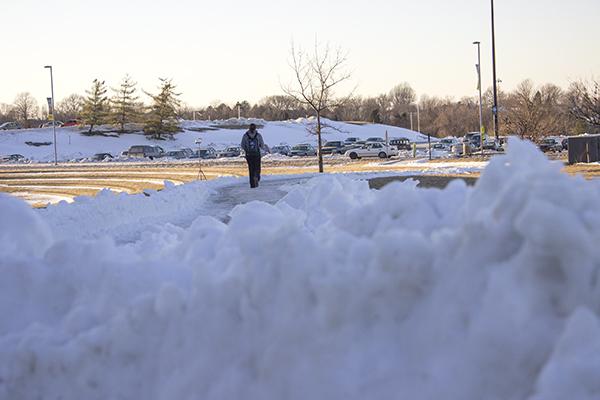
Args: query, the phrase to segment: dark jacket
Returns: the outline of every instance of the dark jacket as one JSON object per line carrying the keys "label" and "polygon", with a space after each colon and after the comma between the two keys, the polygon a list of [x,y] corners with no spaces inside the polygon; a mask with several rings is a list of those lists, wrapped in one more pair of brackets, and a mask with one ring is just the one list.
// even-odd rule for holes
{"label": "dark jacket", "polygon": [[[251,132],[249,131],[248,131],[243,135],[241,143],[241,147],[247,155],[249,152],[249,145]],[[256,132],[256,137],[258,141],[259,150],[260,148],[266,152],[270,151],[269,150],[267,146],[266,146],[264,142],[261,134],[257,131]]]}

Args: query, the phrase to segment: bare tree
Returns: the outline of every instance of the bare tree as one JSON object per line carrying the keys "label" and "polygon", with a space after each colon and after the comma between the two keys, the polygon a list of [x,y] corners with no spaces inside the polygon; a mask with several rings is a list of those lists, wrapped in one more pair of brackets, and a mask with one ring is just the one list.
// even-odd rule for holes
{"label": "bare tree", "polygon": [[391,104],[390,97],[386,94],[381,94],[374,100],[378,106],[378,111],[381,118],[381,122],[385,124],[390,123],[391,118],[390,117],[392,109]]}
{"label": "bare tree", "polygon": [[11,105],[3,103],[0,103],[0,123],[2,122],[6,122],[15,119],[15,114],[14,107]]}
{"label": "bare tree", "polygon": [[76,119],[80,117],[85,99],[84,97],[78,94],[72,94],[59,102],[56,107],[56,115],[64,120],[72,119]]}
{"label": "bare tree", "polygon": [[561,113],[560,106],[560,99],[562,95],[561,89],[554,85],[546,85],[536,89],[532,81],[526,80],[519,84],[516,90],[508,97],[506,107],[506,115],[508,127],[515,133],[523,137],[535,140],[542,136],[556,133],[560,128]]}
{"label": "bare tree", "polygon": [[37,118],[39,113],[39,108],[37,102],[29,92],[24,92],[17,95],[13,105],[14,109],[17,119],[23,122],[27,126],[29,126],[29,120],[33,118]]}
{"label": "bare tree", "polygon": [[596,127],[600,127],[600,82],[595,80],[591,82],[592,83],[581,80],[571,84],[568,95],[568,100],[571,114],[578,119]]}
{"label": "bare tree", "polygon": [[270,120],[287,120],[295,116],[302,115],[301,106],[295,99],[289,96],[281,95],[276,95],[274,96],[269,96],[264,98],[260,101],[260,105],[263,106],[263,118]]}
{"label": "bare tree", "polygon": [[347,56],[340,48],[332,49],[328,43],[322,48],[315,41],[314,54],[309,55],[300,49],[296,50],[293,43],[291,47],[292,60],[290,65],[293,70],[295,78],[294,84],[283,88],[285,93],[314,112],[316,119],[316,132],[318,144],[318,156],[319,172],[323,173],[322,138],[322,123],[321,119],[324,112],[344,104],[351,98],[351,94],[345,97],[335,98],[335,91],[340,84],[350,78],[350,73],[346,71]]}
{"label": "bare tree", "polygon": [[382,111],[378,102],[376,98],[367,98],[363,99],[360,107],[360,115],[359,120],[366,121],[373,123],[382,123]]}

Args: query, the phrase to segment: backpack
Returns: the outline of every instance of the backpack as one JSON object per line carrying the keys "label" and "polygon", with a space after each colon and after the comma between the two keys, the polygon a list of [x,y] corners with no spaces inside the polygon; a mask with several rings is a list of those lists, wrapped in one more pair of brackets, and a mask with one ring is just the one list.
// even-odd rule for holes
{"label": "backpack", "polygon": [[250,156],[259,156],[261,155],[259,142],[259,139],[258,132],[253,139],[247,134],[248,139],[248,143],[247,147],[246,154]]}

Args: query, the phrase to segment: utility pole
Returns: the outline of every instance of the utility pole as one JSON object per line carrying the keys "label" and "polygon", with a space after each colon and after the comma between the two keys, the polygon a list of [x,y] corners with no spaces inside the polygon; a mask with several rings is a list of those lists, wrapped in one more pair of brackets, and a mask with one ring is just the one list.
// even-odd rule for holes
{"label": "utility pole", "polygon": [[49,112],[49,118],[51,118],[53,130],[54,154],[54,164],[57,165],[57,147],[56,126],[54,112],[55,99],[54,95],[53,80],[53,71],[52,66],[45,66],[44,68],[50,69],[51,87],[51,104]]}
{"label": "utility pole", "polygon": [[496,62],[496,57],[495,34],[495,25],[494,4],[494,0],[491,0],[491,13],[492,35],[492,51],[493,73],[493,93],[494,101],[493,108],[494,130],[495,140],[498,141],[500,128],[499,129],[498,114],[498,100],[497,85]]}
{"label": "utility pole", "polygon": [[481,60],[480,43],[481,42],[477,41],[472,43],[477,46],[478,58],[478,62],[476,68],[478,75],[478,81],[479,103],[479,120],[481,140],[481,151],[483,156],[484,136],[483,118],[482,101],[482,87],[481,82],[482,84],[481,73]]}

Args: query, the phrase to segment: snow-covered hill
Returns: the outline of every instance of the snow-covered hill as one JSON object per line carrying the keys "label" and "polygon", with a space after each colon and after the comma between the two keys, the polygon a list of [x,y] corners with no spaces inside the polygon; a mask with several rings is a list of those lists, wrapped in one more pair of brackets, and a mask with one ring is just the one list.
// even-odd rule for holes
{"label": "snow-covered hill", "polygon": [[[269,146],[284,143],[292,145],[304,142],[316,143],[316,136],[310,134],[308,129],[314,125],[314,119],[273,122],[258,120],[194,121],[182,121],[184,132],[177,134],[173,140],[160,141],[147,139],[143,134],[126,134],[112,137],[100,136],[88,136],[81,134],[81,129],[72,127],[57,129],[58,160],[66,161],[89,157],[97,153],[105,152],[118,155],[133,145],[146,144],[158,144],[167,151],[186,147],[197,148],[196,140],[201,137],[203,145],[211,145],[219,149],[233,144],[238,145],[249,123],[253,122],[263,127],[259,129]],[[53,143],[53,135],[52,128],[0,131],[0,155],[20,154],[34,161],[54,161],[54,149],[52,144],[40,146],[27,145],[26,142],[41,143]],[[375,136],[384,137],[387,130],[389,137],[404,137],[414,142],[420,143],[427,141],[427,136],[406,129],[378,124],[361,125],[325,120],[325,124],[332,126],[324,131],[324,140],[342,140],[348,137],[358,137],[362,139]]]}

